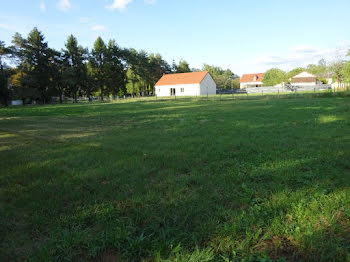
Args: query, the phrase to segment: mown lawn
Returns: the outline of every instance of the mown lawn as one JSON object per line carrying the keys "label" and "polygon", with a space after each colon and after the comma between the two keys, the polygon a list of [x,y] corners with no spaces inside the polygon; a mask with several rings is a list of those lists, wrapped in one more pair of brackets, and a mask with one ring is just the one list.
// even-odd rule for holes
{"label": "mown lawn", "polygon": [[0,261],[152,261],[156,260],[185,261],[350,261],[350,97],[270,99],[231,101],[167,101],[39,106],[0,109]]}

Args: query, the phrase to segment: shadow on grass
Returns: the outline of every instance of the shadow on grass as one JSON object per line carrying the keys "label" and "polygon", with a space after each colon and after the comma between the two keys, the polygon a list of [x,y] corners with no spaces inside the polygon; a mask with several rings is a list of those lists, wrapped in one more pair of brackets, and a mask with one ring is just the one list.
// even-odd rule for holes
{"label": "shadow on grass", "polygon": [[[238,103],[207,103],[109,104],[53,109],[21,111],[15,119],[2,120],[0,145],[5,147],[1,154],[3,172],[0,178],[0,193],[1,207],[4,211],[0,221],[2,225],[1,254],[4,260],[11,258],[35,260],[80,260],[112,258],[132,260],[164,258],[186,260],[225,259],[244,259],[254,261],[260,258],[314,261],[346,260],[349,255],[349,183],[350,167],[349,140],[345,137],[349,130],[348,104],[343,100],[311,99],[304,111],[292,108],[302,108],[305,100],[244,101]],[[328,115],[330,106],[335,117],[332,121],[319,121]],[[223,118],[225,122],[217,122],[217,118]],[[199,120],[204,118],[208,120],[203,124]],[[177,121],[180,116],[184,122]]]}

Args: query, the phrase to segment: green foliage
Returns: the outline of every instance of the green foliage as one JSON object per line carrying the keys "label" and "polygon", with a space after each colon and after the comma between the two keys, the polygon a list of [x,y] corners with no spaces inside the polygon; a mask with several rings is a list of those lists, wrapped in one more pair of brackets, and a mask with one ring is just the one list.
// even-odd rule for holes
{"label": "green foliage", "polygon": [[105,66],[106,58],[107,48],[102,38],[98,37],[95,42],[89,60],[91,71],[100,91],[102,101],[105,95],[107,95],[106,88]]}
{"label": "green foliage", "polygon": [[350,224],[350,143],[348,136],[350,129],[350,97],[275,99],[268,100],[194,101],[187,100],[113,103],[89,103],[8,108],[0,109],[1,126],[0,133],[0,186],[1,226],[0,261],[244,261],[347,261],[350,254],[349,228]]}
{"label": "green foliage", "polygon": [[341,60],[337,61],[336,61],[331,65],[331,69],[334,75],[335,79],[338,83],[342,83],[342,82],[344,78],[344,71],[343,71],[345,66],[345,62]]}
{"label": "green foliage", "polygon": [[229,68],[225,70],[220,67],[215,66],[211,66],[207,64],[203,64],[203,71],[208,71],[211,75],[216,83],[217,86],[225,89],[232,88],[237,86],[237,81],[233,81],[239,77],[233,73]]}
{"label": "green foliage", "polygon": [[172,72],[168,63],[158,54],[147,54],[144,50],[138,51],[134,49],[124,49],[124,58],[128,65],[128,70],[127,77],[128,81],[127,86],[127,93],[140,95],[142,93],[154,93],[154,86],[156,82],[160,79],[163,74]]}
{"label": "green foliage", "polygon": [[64,77],[64,83],[66,87],[65,93],[69,96],[77,100],[77,96],[83,93],[84,88],[86,83],[87,71],[86,63],[88,51],[81,46],[79,46],[76,38],[72,35],[70,35],[67,40],[65,45],[66,49],[64,51],[63,60],[64,66],[62,74]]}
{"label": "green foliage", "polygon": [[23,38],[18,34],[15,35],[13,41],[14,46],[14,51],[20,61],[20,67],[24,74],[21,80],[24,86],[31,88],[37,89],[40,93],[41,102],[45,102],[49,101],[49,96],[47,95],[47,91],[50,85],[50,50],[47,43],[42,33],[35,27],[28,35],[26,39]]}
{"label": "green foliage", "polygon": [[318,63],[317,65],[311,64],[307,66],[306,71],[319,77],[321,77],[325,78],[329,76],[330,71],[330,67],[329,67],[324,59],[321,59]]}
{"label": "green foliage", "polygon": [[328,84],[328,80],[322,77],[318,77],[318,81],[319,81],[323,84]]}
{"label": "green foliage", "polygon": [[185,73],[193,71],[190,68],[189,63],[188,65],[187,61],[183,60],[180,60],[180,61],[176,68],[176,73]]}
{"label": "green foliage", "polygon": [[8,70],[5,70],[5,65],[3,61],[11,52],[11,50],[7,47],[6,47],[4,42],[0,40],[0,104],[1,104],[7,107],[9,103],[10,93],[10,91],[8,87],[8,79],[9,77]]}
{"label": "green foliage", "polygon": [[262,80],[264,86],[274,86],[278,84],[280,84],[286,81],[287,81],[287,74],[283,71],[279,69],[275,68],[268,70],[264,75],[263,79]]}
{"label": "green foliage", "polygon": [[307,70],[304,69],[306,68],[300,67],[298,67],[292,70],[287,73],[287,78],[288,80],[297,75]]}
{"label": "green foliage", "polygon": [[350,83],[350,61],[347,61],[342,69],[341,75],[343,76],[345,82]]}

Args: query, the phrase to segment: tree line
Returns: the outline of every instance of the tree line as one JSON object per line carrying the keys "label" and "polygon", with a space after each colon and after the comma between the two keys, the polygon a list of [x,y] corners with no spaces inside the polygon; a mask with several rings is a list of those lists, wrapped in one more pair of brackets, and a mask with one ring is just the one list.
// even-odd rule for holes
{"label": "tree line", "polygon": [[[154,86],[163,74],[199,71],[199,69],[191,68],[185,60],[180,60],[178,64],[173,61],[172,65],[167,63],[160,54],[148,54],[145,50],[138,51],[132,48],[121,48],[114,39],[106,42],[99,36],[90,50],[79,45],[77,38],[72,35],[68,37],[62,50],[56,50],[48,45],[42,32],[35,28],[24,38],[18,32],[13,37],[11,46],[6,46],[4,42],[0,40],[0,90],[1,104],[8,106],[10,99],[21,99],[24,103],[34,101],[41,103],[49,103],[56,97],[61,104],[64,97],[72,98],[73,102],[77,102],[79,97],[83,96],[92,99],[99,96],[102,101],[105,97],[129,95],[136,96],[154,94]],[[219,67],[204,65],[202,70],[209,70],[217,84],[225,88],[234,86],[232,81],[238,77],[229,70],[224,70]]]}
{"label": "tree line", "polygon": [[[350,61],[345,57],[335,61],[331,63],[327,63],[323,58],[316,64],[310,64],[305,67],[298,67],[288,72],[282,70],[277,68],[273,68],[267,71],[264,75],[262,81],[264,86],[273,86],[285,82],[289,82],[291,78],[302,72],[306,71],[317,76],[319,81],[324,84],[328,84],[328,79],[332,79],[332,82],[336,82],[341,85],[343,83],[350,83]],[[348,58],[350,55],[350,49],[347,56]]]}

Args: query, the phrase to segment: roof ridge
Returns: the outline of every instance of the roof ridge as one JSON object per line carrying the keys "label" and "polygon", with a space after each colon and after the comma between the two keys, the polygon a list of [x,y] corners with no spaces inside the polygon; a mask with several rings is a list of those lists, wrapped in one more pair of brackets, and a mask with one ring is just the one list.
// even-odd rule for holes
{"label": "roof ridge", "polygon": [[194,72],[176,73],[164,74],[155,85],[155,86],[168,85],[191,84],[200,84],[209,72],[207,71],[196,71],[198,72]]}

